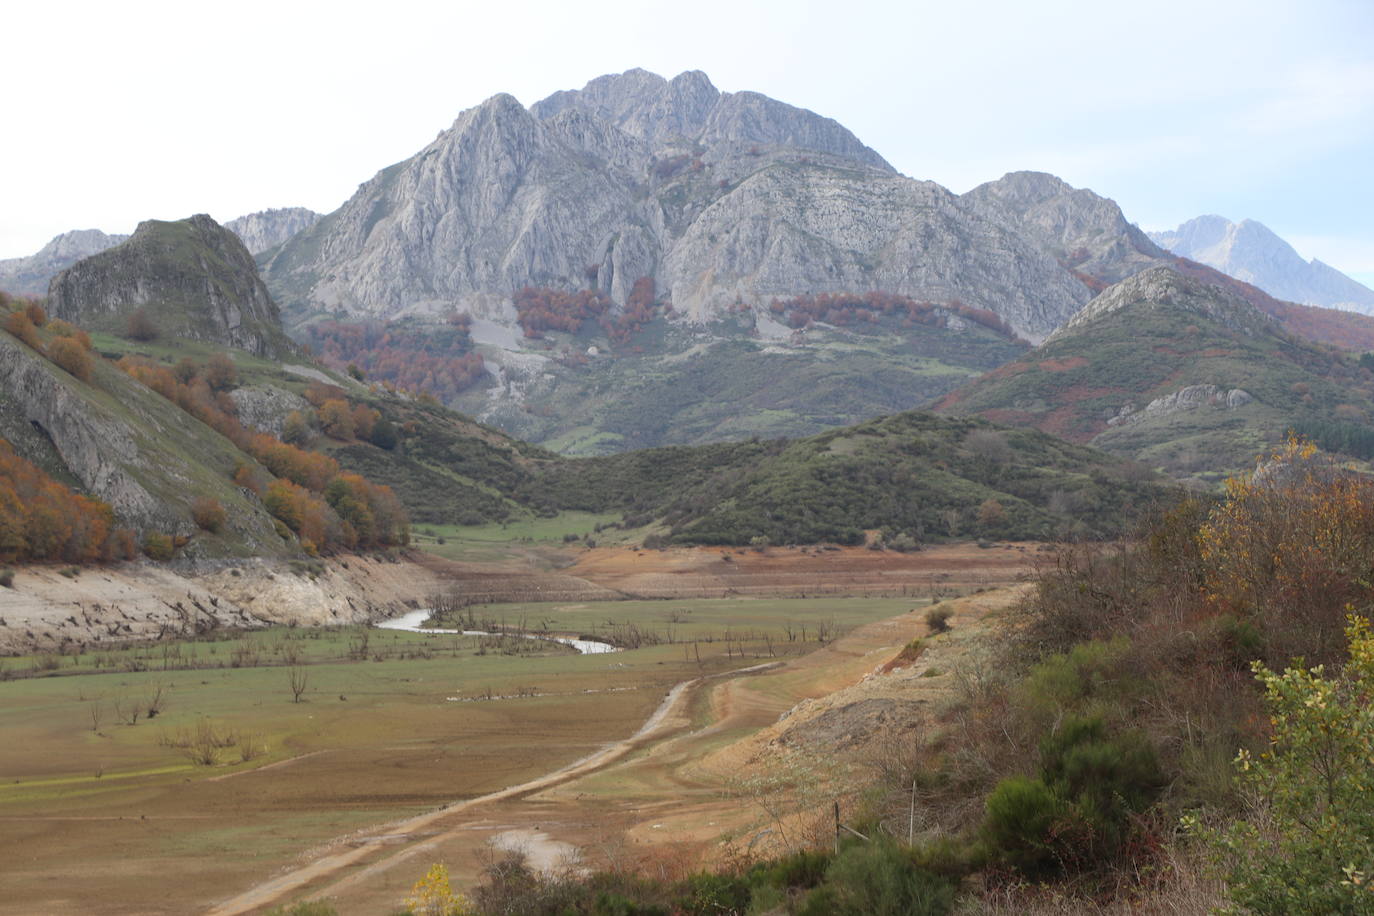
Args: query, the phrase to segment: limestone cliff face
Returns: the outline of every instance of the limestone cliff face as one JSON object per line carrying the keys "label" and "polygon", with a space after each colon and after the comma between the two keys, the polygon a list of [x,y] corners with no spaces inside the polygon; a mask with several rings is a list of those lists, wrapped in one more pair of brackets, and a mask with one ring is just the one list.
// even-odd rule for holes
{"label": "limestone cliff face", "polygon": [[94,329],[123,331],[129,314],[142,307],[162,334],[212,341],[266,355],[279,355],[291,349],[280,330],[279,311],[258,274],[253,258],[238,237],[204,214],[169,223],[153,220],[142,222],[127,242],[82,260],[53,277],[48,290],[49,314]]}
{"label": "limestone cliff face", "polygon": [[95,229],[69,231],[57,236],[36,253],[30,256],[0,260],[0,289],[15,294],[40,296],[46,294],[50,280],[57,273],[82,259],[127,241],[128,235],[111,235]]}
{"label": "limestone cliff face", "polygon": [[641,70],[595,79],[582,90],[557,93],[527,109],[504,94],[468,111],[417,155],[376,174],[339,210],[289,240],[263,263],[268,284],[295,320],[326,311],[378,317],[466,310],[478,317],[512,325],[511,293],[525,285],[576,289],[594,285],[622,303],[636,279],[651,276],[685,321],[709,321],[737,303],[764,308],[773,299],[813,293],[880,289],[935,301],[954,299],[996,311],[1029,339],[1041,339],[1091,299],[1090,289],[1070,268],[1111,283],[1165,256],[1108,201],[1047,176],[1017,174],[959,197],[932,183],[905,178],[835,121],[750,92],[721,93],[696,70],[669,80]]}
{"label": "limestone cliff face", "polygon": [[1085,189],[1075,189],[1057,177],[1045,173],[1024,171],[1010,173],[997,181],[986,183],[961,196],[961,201],[976,214],[1015,226],[1019,233],[1056,258],[1062,264],[1109,286],[1168,257],[1142,230],[1127,221],[1116,203]]}
{"label": "limestone cliff face", "polygon": [[322,215],[303,207],[275,208],[244,215],[225,223],[224,227],[238,235],[250,253],[256,255],[283,243],[292,236],[311,226],[320,219]]}

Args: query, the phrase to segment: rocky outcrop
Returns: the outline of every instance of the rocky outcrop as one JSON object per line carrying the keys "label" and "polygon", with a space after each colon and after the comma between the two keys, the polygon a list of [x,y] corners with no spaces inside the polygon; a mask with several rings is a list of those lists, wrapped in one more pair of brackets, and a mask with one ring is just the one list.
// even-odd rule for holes
{"label": "rocky outcrop", "polygon": [[128,235],[111,235],[95,229],[70,231],[57,236],[32,256],[0,260],[0,289],[15,294],[40,296],[46,294],[51,279],[54,275],[82,259],[110,248],[127,240]]}
{"label": "rocky outcrop", "polygon": [[285,242],[291,237],[315,224],[322,215],[303,207],[275,208],[249,214],[226,222],[223,226],[238,235],[250,253],[255,256]]}
{"label": "rocky outcrop", "polygon": [[1190,220],[1171,231],[1150,233],[1151,239],[1174,253],[1217,269],[1235,278],[1254,285],[1282,300],[1374,314],[1374,291],[1318,260],[1306,261],[1284,240],[1261,223],[1251,220],[1233,223],[1221,216],[1207,215]]}
{"label": "rocky outcrop", "polygon": [[279,437],[283,431],[286,417],[293,411],[308,411],[311,405],[302,397],[284,389],[268,386],[245,386],[233,390],[228,395],[235,405],[238,420],[246,427],[271,434]]}
{"label": "rocky outcrop", "polygon": [[1103,316],[1125,309],[1171,308],[1192,311],[1239,333],[1255,334],[1278,327],[1273,319],[1261,312],[1236,293],[1183,276],[1171,267],[1160,266],[1147,269],[1105,290],[1085,306],[1059,331],[1049,339],[1054,340]]}
{"label": "rocky outcrop", "polygon": [[373,623],[400,613],[441,592],[448,584],[433,571],[417,563],[357,556],[326,561],[309,571],[287,561],[254,559],[173,564],[127,563],[67,578],[52,567],[32,566],[19,569],[0,609],[0,655],[54,651],[63,646],[99,646],[131,641],[195,635],[223,628],[246,629],[269,625],[307,626]]}
{"label": "rocky outcrop", "polygon": [[252,256],[236,236],[204,214],[171,223],[153,220],[142,222],[127,242],[80,261],[53,277],[48,290],[48,313],[92,329],[123,331],[132,312],[142,308],[162,334],[211,341],[265,355],[282,355],[292,349],[282,333],[278,309],[259,276]]}
{"label": "rocky outcrop", "polygon": [[710,322],[738,304],[766,308],[772,299],[819,293],[881,290],[933,301],[957,300],[997,312],[1027,339],[1040,340],[1092,298],[1088,281],[1112,282],[1164,256],[1110,202],[1047,176],[1019,173],[960,197],[932,183],[906,179],[837,122],[751,92],[721,93],[698,71],[668,79],[637,70],[594,80],[581,90],[557,93],[527,109],[503,94],[465,112],[418,155],[376,174],[340,209],[290,240],[263,265],[270,287],[295,320],[327,311],[377,318],[462,310],[512,327],[511,293],[526,285],[572,290],[594,285],[622,304],[637,279],[650,276],[682,321]]}
{"label": "rocky outcrop", "polygon": [[1143,410],[1135,410],[1132,404],[1125,405],[1118,415],[1107,421],[1109,426],[1129,424],[1204,407],[1225,410],[1234,410],[1253,402],[1254,398],[1243,389],[1224,389],[1211,384],[1185,386],[1174,392],[1151,400]]}

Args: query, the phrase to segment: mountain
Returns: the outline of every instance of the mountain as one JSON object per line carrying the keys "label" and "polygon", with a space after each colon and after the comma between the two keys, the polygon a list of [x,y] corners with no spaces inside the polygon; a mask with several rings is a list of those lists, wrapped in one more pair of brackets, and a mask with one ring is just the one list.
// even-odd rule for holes
{"label": "mountain", "polygon": [[281,331],[278,310],[257,272],[256,263],[238,237],[204,214],[173,222],[151,220],[141,223],[128,241],[77,262],[56,275],[49,284],[47,307],[51,315],[92,330],[125,331],[133,312],[142,309],[160,334],[212,341],[261,354],[282,354],[292,347]]}
{"label": "mountain", "polygon": [[[365,181],[345,205],[260,258],[263,273],[292,330],[324,353],[339,321],[359,326],[347,336],[381,341],[394,328],[388,354],[340,345],[339,368],[352,360],[398,376],[414,374],[394,340],[459,321],[471,330],[467,350],[446,355],[483,360],[483,372],[464,371],[461,394],[441,380],[446,402],[521,437],[580,454],[745,435],[798,435],[920,405],[1014,354],[1012,335],[1039,341],[1069,318],[1102,287],[1168,256],[1126,221],[1115,203],[1041,173],[1014,173],[960,197],[932,182],[906,178],[834,120],[749,92],[721,92],[695,70],[670,79],[634,69],[553,95],[527,108],[501,94],[463,113],[424,150]],[[704,415],[684,402],[695,391]],[[768,393],[744,380],[766,378]]]}
{"label": "mountain", "polygon": [[[509,297],[523,286],[599,290],[623,306],[637,280],[648,276],[683,321],[710,321],[738,303],[765,308],[772,299],[819,293],[861,293],[876,289],[933,301],[958,300],[996,312],[1023,336],[1041,338],[1085,303],[1091,292],[1052,252],[1078,239],[1081,220],[1070,212],[1084,203],[1114,211],[1112,203],[1056,185],[1062,225],[1041,225],[1044,213],[1026,214],[1015,207],[1043,203],[1032,186],[1025,201],[984,192],[961,198],[933,183],[904,178],[837,122],[754,93],[721,93],[699,72],[683,73],[670,81],[640,70],[593,80],[584,90],[560,92],[527,109],[503,94],[465,112],[418,155],[377,173],[340,209],[289,242],[264,265],[269,284],[293,319],[324,311],[378,317],[459,309],[513,325]],[[1126,239],[1101,239],[1096,264],[1124,273],[1116,258],[1159,253],[1115,214]]]}
{"label": "mountain", "polygon": [[52,276],[79,260],[124,242],[130,237],[126,235],[110,235],[95,229],[69,231],[57,236],[35,254],[30,256],[0,260],[0,289],[13,294],[40,296],[46,294],[49,282]]}
{"label": "mountain", "polygon": [[223,226],[238,235],[248,250],[255,256],[284,242],[301,231],[311,226],[320,219],[321,215],[307,208],[294,207],[290,208],[274,208],[249,214],[226,222]]}
{"label": "mountain", "polygon": [[1145,270],[1105,290],[1038,348],[943,397],[936,409],[949,414],[981,416],[999,422],[1032,427],[1144,462],[1178,476],[1210,483],[1247,466],[1295,427],[1327,447],[1366,457],[1374,456],[1374,377],[1354,357],[1294,336],[1236,292],[1162,266]]}
{"label": "mountain", "polygon": [[1205,264],[1259,287],[1279,299],[1316,306],[1331,307],[1374,314],[1374,291],[1318,260],[1305,261],[1289,244],[1261,223],[1249,219],[1234,223],[1216,214],[1191,219],[1172,231],[1149,233],[1155,242],[1177,254]]}

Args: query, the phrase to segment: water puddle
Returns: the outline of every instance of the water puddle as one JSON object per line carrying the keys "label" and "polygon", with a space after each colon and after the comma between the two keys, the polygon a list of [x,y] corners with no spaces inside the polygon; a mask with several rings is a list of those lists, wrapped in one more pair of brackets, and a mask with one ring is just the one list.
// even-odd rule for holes
{"label": "water puddle", "polygon": [[[420,625],[431,615],[430,609],[419,609],[376,624],[378,628],[432,635],[437,634],[448,634],[478,636],[501,635],[484,631],[424,627]],[[582,654],[600,654],[619,651],[618,647],[600,641],[527,633],[511,633],[525,638],[558,642],[572,647]]]}

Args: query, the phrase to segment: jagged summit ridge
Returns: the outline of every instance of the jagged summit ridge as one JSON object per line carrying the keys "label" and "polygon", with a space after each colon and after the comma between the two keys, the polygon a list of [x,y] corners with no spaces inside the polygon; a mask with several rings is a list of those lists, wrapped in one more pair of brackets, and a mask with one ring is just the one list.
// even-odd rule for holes
{"label": "jagged summit ridge", "polygon": [[303,207],[273,208],[248,214],[224,223],[224,227],[238,235],[250,253],[255,255],[281,244],[294,235],[311,226],[321,218],[321,214]]}
{"label": "jagged summit ridge", "polygon": [[588,83],[582,90],[559,91],[531,106],[531,112],[542,121],[574,108],[586,111],[649,143],[660,144],[674,141],[696,143],[710,151],[720,146],[767,145],[810,150],[851,159],[862,164],[892,172],[892,167],[838,122],[753,92],[721,93],[701,70],[686,71],[670,80],[642,69],[633,69],[623,73],[601,76]]}
{"label": "jagged summit ridge", "polygon": [[379,172],[340,208],[263,260],[267,282],[294,322],[325,313],[375,318],[463,312],[514,328],[513,292],[527,285],[572,290],[594,287],[623,304],[637,279],[652,278],[658,296],[671,302],[678,321],[710,323],[738,305],[765,310],[774,298],[880,290],[932,301],[958,300],[996,312],[1028,339],[1038,340],[1068,319],[1101,287],[1164,256],[1109,201],[1046,176],[1014,175],[960,198],[935,184],[903,177],[844,128],[828,119],[752,92],[721,93],[697,70],[667,80],[644,70],[593,79],[584,89],[556,93],[528,109],[502,93],[467,111],[418,154]]}
{"label": "jagged summit ridge", "polygon": [[1318,260],[1305,261],[1290,244],[1263,224],[1249,219],[1234,223],[1224,217],[1212,214],[1195,218],[1170,231],[1150,233],[1152,239],[1174,253],[1205,264],[1255,286],[1280,299],[1312,305],[1338,308],[1374,314],[1374,291]]}

